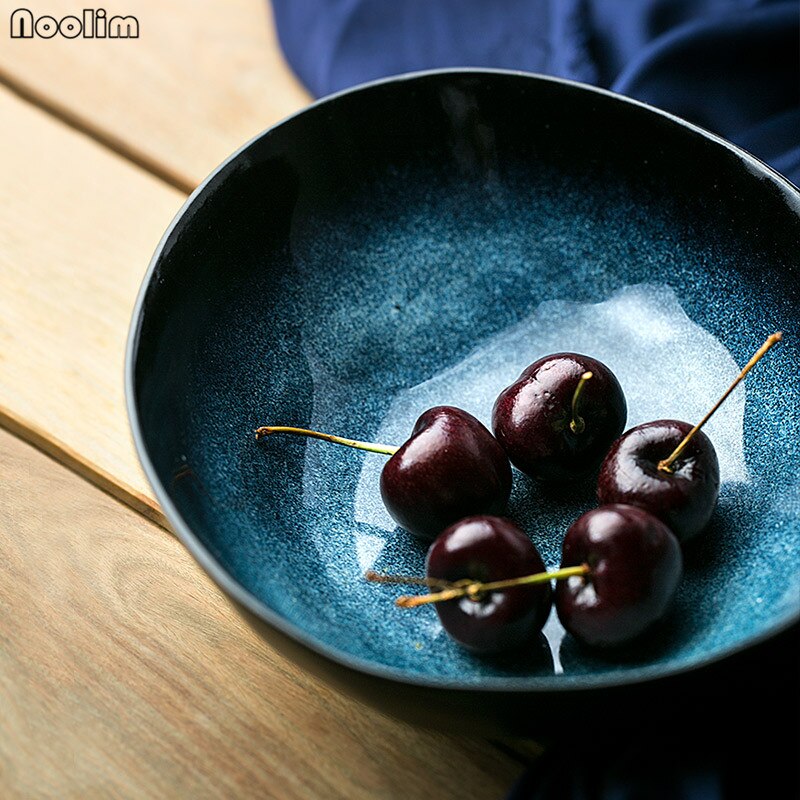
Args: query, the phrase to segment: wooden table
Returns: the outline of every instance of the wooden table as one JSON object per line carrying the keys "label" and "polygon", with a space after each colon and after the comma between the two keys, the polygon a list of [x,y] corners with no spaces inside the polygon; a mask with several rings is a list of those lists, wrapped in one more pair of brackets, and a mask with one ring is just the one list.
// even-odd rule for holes
{"label": "wooden table", "polygon": [[[311,100],[281,59],[266,0],[104,1],[108,16],[135,13],[141,27],[138,39],[10,38],[8,20],[20,3],[0,0],[0,528],[0,798],[176,797],[279,798],[503,797],[537,750],[535,745],[473,741],[413,728],[375,713],[300,671],[245,628],[221,594],[170,533],[133,450],[123,398],[123,353],[135,296],[159,237],[192,188],[241,143]],[[35,12],[60,19],[84,7],[65,0],[51,0]]]}

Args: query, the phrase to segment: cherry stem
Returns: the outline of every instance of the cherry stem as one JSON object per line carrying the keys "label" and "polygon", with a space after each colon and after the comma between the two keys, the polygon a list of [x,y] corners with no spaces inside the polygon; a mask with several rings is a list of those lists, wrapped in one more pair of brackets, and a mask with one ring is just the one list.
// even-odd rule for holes
{"label": "cherry stem", "polygon": [[579,399],[587,382],[594,376],[591,370],[583,373],[577,385],[572,398],[570,429],[574,434],[581,434],[585,428],[585,420],[577,414],[577,407]]}
{"label": "cherry stem", "polygon": [[783,336],[782,332],[776,332],[767,338],[763,345],[759,348],[722,396],[700,422],[692,428],[669,456],[658,463],[658,470],[670,473],[674,472],[672,466],[674,462],[682,453],[696,434],[709,420],[731,393],[765,354],[776,344],[781,341]]}
{"label": "cherry stem", "polygon": [[[451,588],[457,584],[445,580],[433,578],[422,578],[413,576],[397,575],[389,575],[369,570],[364,575],[366,580],[377,583],[396,584],[407,584],[423,586],[442,589]],[[472,583],[468,579],[467,583]]]}
{"label": "cherry stem", "polygon": [[296,427],[278,426],[263,426],[255,429],[255,439],[259,440],[269,435],[280,433],[286,433],[324,440],[330,442],[366,451],[390,456],[397,452],[398,447],[349,439],[333,435]]}
{"label": "cherry stem", "polygon": [[395,601],[397,606],[404,608],[411,608],[426,604],[442,602],[467,596],[472,600],[478,600],[483,593],[528,585],[533,585],[566,578],[585,575],[591,571],[588,563],[576,566],[567,567],[556,570],[508,579],[490,582],[479,582],[466,579],[458,582],[439,592],[426,595],[410,596],[401,596]]}

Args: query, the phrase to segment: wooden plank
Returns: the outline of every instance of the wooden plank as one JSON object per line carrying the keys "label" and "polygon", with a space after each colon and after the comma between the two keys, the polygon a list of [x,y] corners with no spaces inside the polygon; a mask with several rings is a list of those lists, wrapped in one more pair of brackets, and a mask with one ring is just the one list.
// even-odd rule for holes
{"label": "wooden plank", "polygon": [[153,518],[160,515],[134,449],[124,403],[123,366],[126,338],[135,298],[148,263],[162,233],[184,199],[184,195],[6,91],[0,91],[0,174],[0,207],[4,210],[0,222],[0,423],[14,429]]}
{"label": "wooden plank", "polygon": [[169,522],[155,499],[123,483],[115,476],[107,472],[84,455],[57,438],[49,431],[41,428],[8,409],[0,407],[0,427],[16,435],[52,457],[74,472],[88,480],[96,486],[156,523],[169,530]]}
{"label": "wooden plank", "polygon": [[0,431],[0,685],[0,794],[3,798],[154,797],[320,798],[503,797],[521,770],[520,764],[482,742],[419,730],[378,714],[302,673],[263,642],[246,626],[178,541],[9,434]]}
{"label": "wooden plank", "polygon": [[139,23],[139,37],[128,39],[92,38],[11,38],[8,32],[12,12],[22,5],[15,0],[0,0],[0,22],[5,29],[0,50],[0,80],[61,116],[184,190],[190,190],[232,151],[265,128],[307,104],[310,98],[286,64],[277,42],[268,0],[128,0],[109,0],[96,6],[75,4],[72,0],[52,0],[45,6],[30,6],[36,19],[45,14],[59,20],[68,15],[82,16],[82,8],[105,8],[107,15],[134,15]]}

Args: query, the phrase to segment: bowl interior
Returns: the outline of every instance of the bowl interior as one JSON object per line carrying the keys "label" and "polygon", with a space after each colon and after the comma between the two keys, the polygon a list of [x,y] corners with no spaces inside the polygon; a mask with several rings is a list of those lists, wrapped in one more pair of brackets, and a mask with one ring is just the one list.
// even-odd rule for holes
{"label": "bowl interior", "polygon": [[[159,249],[138,313],[132,364],[132,404],[140,448],[157,491],[187,543],[203,551],[279,624],[329,654],[413,680],[481,686],[562,687],[625,681],[682,670],[742,647],[797,618],[800,583],[797,560],[800,515],[798,338],[798,193],[755,161],[695,129],[634,103],[572,84],[509,73],[463,72],[430,74],[373,85],[318,104],[251,142],[220,169],[190,200]],[[402,444],[418,415],[435,404],[460,405],[488,423],[494,398],[528,363],[552,351],[571,350],[600,358],[616,373],[628,397],[628,426],[661,417],[698,421],[768,334],[780,329],[787,334],[706,428],[720,456],[723,485],[711,528],[685,548],[685,576],[670,616],[635,647],[609,655],[585,652],[563,633],[554,613],[537,648],[510,659],[481,659],[464,653],[442,631],[432,607],[400,612],[392,601],[408,588],[370,585],[362,578],[365,569],[424,575],[425,546],[392,524],[379,499],[378,480],[384,457],[307,440],[273,437],[257,444],[252,431],[261,424],[298,425],[365,440]],[[548,491],[516,474],[510,513],[532,536],[549,567],[558,565],[562,536],[571,521],[596,504],[593,483]]]}

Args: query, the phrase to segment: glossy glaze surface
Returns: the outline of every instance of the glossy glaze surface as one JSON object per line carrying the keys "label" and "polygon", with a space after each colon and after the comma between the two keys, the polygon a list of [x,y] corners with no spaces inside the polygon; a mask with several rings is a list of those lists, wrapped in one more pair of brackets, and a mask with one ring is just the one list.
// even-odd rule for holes
{"label": "glossy glaze surface", "polygon": [[471,414],[450,406],[438,406],[425,411],[417,421],[409,438],[389,460],[383,469],[380,480],[381,497],[394,520],[403,528],[430,542],[450,525],[461,519],[477,514],[505,514],[512,484],[511,466],[505,453],[489,430]]}
{"label": "glossy glaze surface", "polygon": [[[134,435],[154,489],[183,542],[236,602],[308,654],[307,663],[345,665],[353,682],[368,674],[416,689],[427,687],[540,693],[636,683],[699,668],[776,632],[798,618],[800,509],[799,337],[795,333],[800,311],[798,192],[750,157],[655,111],[585,87],[522,75],[471,71],[438,73],[382,83],[324,101],[259,137],[222,166],[193,196],[161,243],[134,319],[128,376]],[[385,458],[296,438],[255,443],[252,431],[261,424],[294,424],[380,442],[391,417],[402,442],[424,408],[450,402],[488,422],[493,398],[531,362],[557,350],[591,353],[614,370],[629,400],[629,425],[660,418],[697,419],[722,392],[764,337],[776,329],[787,333],[783,343],[708,424],[722,464],[720,498],[709,527],[685,555],[685,579],[659,636],[622,660],[586,654],[549,618],[545,628],[553,659],[477,660],[447,639],[433,610],[410,617],[392,607],[393,594],[362,580],[364,569],[423,575],[426,547],[386,522],[378,484]],[[515,472],[509,514],[531,536],[548,568],[558,565],[564,533],[575,518],[597,504],[593,482],[562,492],[545,490]],[[421,693],[432,712],[438,693]]]}

